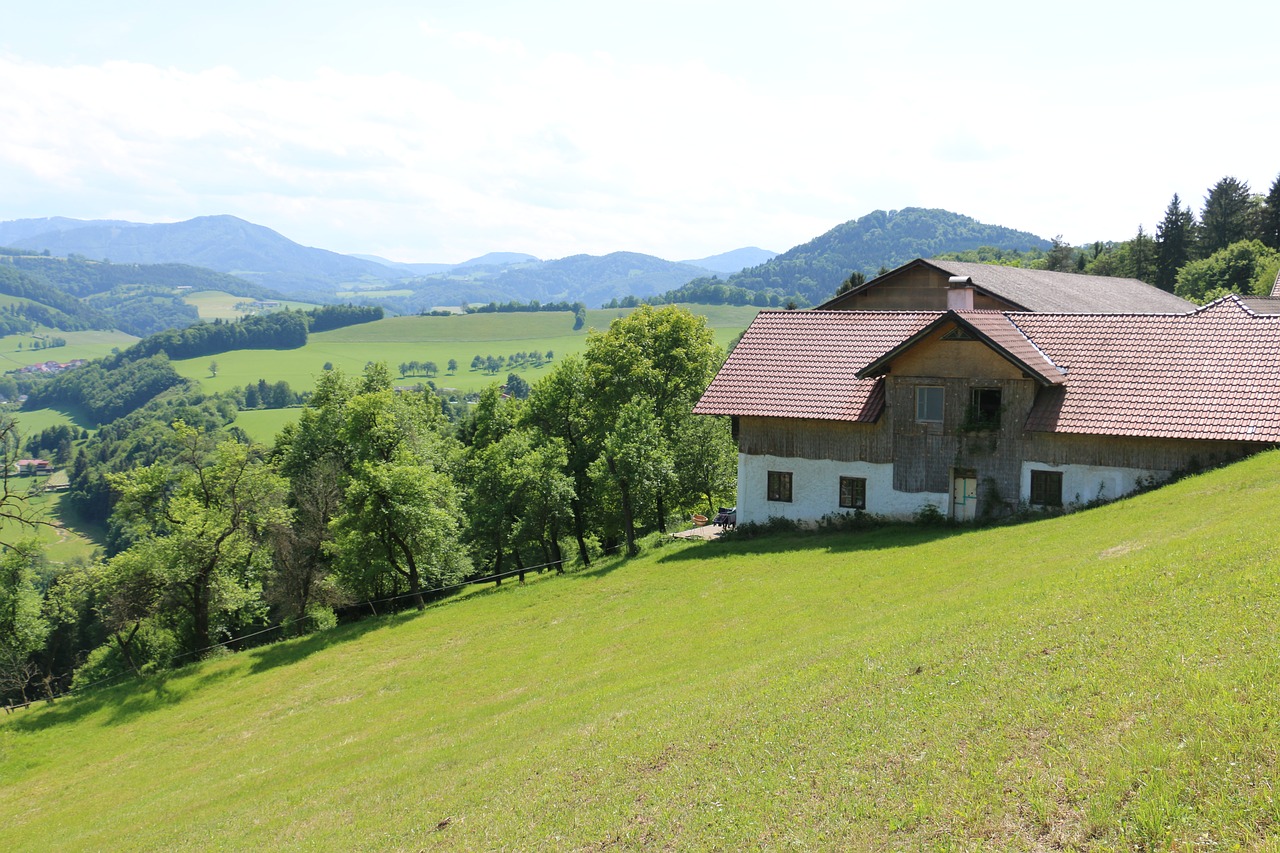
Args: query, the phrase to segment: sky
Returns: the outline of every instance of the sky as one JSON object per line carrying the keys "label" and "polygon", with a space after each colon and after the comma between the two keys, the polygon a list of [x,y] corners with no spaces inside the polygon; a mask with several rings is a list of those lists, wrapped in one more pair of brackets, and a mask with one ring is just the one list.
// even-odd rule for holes
{"label": "sky", "polygon": [[55,216],[161,223],[231,213],[306,245],[409,262],[459,262],[492,251],[527,252],[543,259],[631,250],[674,260],[695,259],[750,245],[780,252],[872,211],[930,206],[1077,244],[1153,232],[1174,192],[1198,212],[1209,186],[1230,174],[1264,194],[1280,174],[1280,4],[1229,0],[1214,3],[828,2],[824,0],[609,3],[598,0],[365,2],[67,2],[7,9],[0,37],[0,220]]}

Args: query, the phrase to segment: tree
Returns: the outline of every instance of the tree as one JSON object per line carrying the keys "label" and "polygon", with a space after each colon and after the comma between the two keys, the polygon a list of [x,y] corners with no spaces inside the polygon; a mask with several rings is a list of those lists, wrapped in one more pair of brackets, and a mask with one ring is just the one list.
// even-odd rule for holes
{"label": "tree", "polygon": [[673,445],[675,469],[684,495],[705,498],[708,516],[713,517],[718,504],[732,502],[735,493],[738,461],[737,444],[733,439],[729,419],[704,416],[692,416],[684,421],[679,428]]}
{"label": "tree", "polygon": [[260,602],[261,580],[269,565],[268,531],[289,521],[285,505],[286,483],[264,459],[262,448],[251,448],[228,438],[210,448],[210,437],[178,420],[173,426],[181,448],[176,467],[158,463],[108,478],[121,495],[116,512],[122,523],[130,528],[134,542],[127,550],[127,559],[140,561],[154,573],[163,589],[161,606],[167,615],[179,617],[191,651],[200,652],[212,645],[215,628],[227,628],[230,624],[214,625],[217,619],[252,618],[254,605]]}
{"label": "tree", "polygon": [[332,523],[337,568],[354,590],[368,595],[397,590],[403,580],[417,607],[424,607],[423,589],[461,579],[469,569],[469,560],[460,542],[461,519],[457,489],[450,474],[459,453],[456,443],[442,435],[443,415],[420,394],[394,394],[387,385],[385,364],[369,364],[357,392],[344,403],[339,435],[346,474],[346,489],[341,511]]}
{"label": "tree", "polygon": [[1238,242],[1203,259],[1188,263],[1178,274],[1176,293],[1183,298],[1202,304],[1227,293],[1263,295],[1269,293],[1271,284],[1280,265],[1280,254],[1268,248],[1258,240]]}
{"label": "tree", "polygon": [[528,382],[518,375],[511,372],[508,376],[506,386],[507,393],[516,399],[521,400],[528,398],[530,391],[530,386]]}
{"label": "tree", "polygon": [[661,497],[674,481],[674,463],[670,444],[663,435],[661,423],[649,399],[639,398],[625,404],[618,413],[614,427],[604,436],[600,456],[591,467],[593,479],[612,483],[616,487],[621,516],[621,526],[628,555],[634,556],[640,552],[637,543],[638,516],[647,505],[654,508],[658,528],[662,526],[663,505]]}
{"label": "tree", "polygon": [[50,626],[41,613],[41,596],[35,585],[32,565],[33,555],[37,553],[35,543],[31,540],[14,547],[6,547],[0,555],[0,687],[20,693],[23,702],[27,701],[27,688],[39,669],[32,660],[32,655],[43,648]]}
{"label": "tree", "polygon": [[15,547],[22,532],[34,531],[37,526],[48,523],[37,519],[35,511],[28,502],[30,495],[29,488],[22,488],[17,479],[16,461],[21,457],[22,440],[16,423],[10,415],[0,415],[0,548],[10,548]]}
{"label": "tree", "polygon": [[1260,238],[1264,244],[1273,249],[1280,250],[1280,176],[1278,176],[1271,186],[1270,190],[1265,198],[1260,218]]}
{"label": "tree", "polygon": [[458,363],[456,359],[452,358],[448,360],[447,366],[447,370],[450,375],[455,374],[458,369]]}
{"label": "tree", "polygon": [[860,287],[865,283],[866,279],[865,275],[858,271],[854,271],[841,284],[838,288],[835,295],[840,295]]}
{"label": "tree", "polygon": [[1232,177],[1224,177],[1209,189],[1201,216],[1201,229],[1203,237],[1200,256],[1206,257],[1233,244],[1249,237],[1257,204],[1251,199],[1249,185]]}
{"label": "tree", "polygon": [[1074,267],[1073,259],[1075,251],[1071,245],[1062,240],[1062,235],[1057,235],[1051,240],[1052,246],[1046,254],[1044,259],[1045,269],[1053,271],[1072,271]]}
{"label": "tree", "polygon": [[215,360],[211,360],[208,367],[209,371],[211,377],[216,377],[218,370],[218,364]]}
{"label": "tree", "polygon": [[1196,231],[1195,218],[1189,207],[1183,207],[1176,192],[1165,211],[1164,217],[1157,228],[1154,285],[1171,293],[1175,289],[1178,271],[1191,259]]}
{"label": "tree", "polygon": [[[592,405],[591,432],[597,447],[603,447],[610,433],[615,431],[615,419],[628,403],[641,399],[650,405],[661,436],[670,445],[680,424],[691,415],[692,408],[722,361],[722,353],[704,319],[671,305],[657,309],[644,305],[625,317],[614,320],[606,332],[589,334],[585,356]],[[655,495],[657,529],[665,530],[666,490],[675,483],[662,479]]]}

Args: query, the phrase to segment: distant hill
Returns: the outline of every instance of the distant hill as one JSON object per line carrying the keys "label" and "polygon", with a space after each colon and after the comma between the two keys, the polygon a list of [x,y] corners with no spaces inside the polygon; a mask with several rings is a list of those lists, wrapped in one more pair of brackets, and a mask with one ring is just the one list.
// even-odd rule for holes
{"label": "distant hill", "polygon": [[140,337],[165,329],[185,326],[198,321],[197,310],[183,301],[178,289],[219,290],[252,299],[281,298],[277,293],[232,276],[185,264],[114,264],[79,257],[68,258],[22,254],[20,250],[0,249],[0,292],[33,300],[51,309],[52,313],[26,308],[19,312],[32,322],[55,329],[115,328]]}
{"label": "distant hill", "polygon": [[552,261],[533,260],[499,265],[464,265],[445,273],[398,285],[415,290],[412,302],[430,304],[456,304],[457,300],[448,301],[446,293],[470,302],[507,301],[582,301],[590,307],[597,307],[607,301],[631,295],[643,297],[663,292],[707,273],[704,268],[668,261],[649,255],[627,252],[615,252],[604,256],[576,255]]}
{"label": "distant hill", "polygon": [[719,273],[735,273],[750,267],[760,265],[774,258],[778,253],[754,247],[746,247],[700,259],[682,261],[682,263],[700,267]]}
{"label": "distant hill", "polygon": [[702,301],[698,294],[711,288],[728,287],[816,305],[830,297],[851,272],[859,271],[871,278],[880,268],[892,268],[916,258],[988,246],[1006,249],[1049,249],[1050,242],[1033,234],[999,226],[983,224],[970,217],[938,209],[908,208],[898,211],[876,211],[836,227],[810,241],[780,254],[771,260],[723,279],[703,277],[665,296],[672,301]]}
{"label": "distant hill", "polygon": [[522,253],[500,252],[493,252],[456,264],[400,262],[393,261],[373,255],[353,254],[352,257],[375,262],[409,275],[426,276],[445,273],[455,269],[474,266],[502,266],[519,263],[540,263],[539,259],[534,256]]}
{"label": "distant hill", "polygon": [[[274,290],[317,297],[329,297],[343,285],[371,280],[394,281],[405,276],[385,265],[321,249],[301,246],[272,230],[232,216],[203,216],[183,222],[159,224],[88,223],[76,228],[61,220],[54,230],[2,240],[20,248],[63,256],[77,255],[121,263],[185,263],[235,275]],[[18,223],[1,223],[0,238],[9,226],[18,227]],[[22,228],[29,231],[33,220],[22,220]]]}

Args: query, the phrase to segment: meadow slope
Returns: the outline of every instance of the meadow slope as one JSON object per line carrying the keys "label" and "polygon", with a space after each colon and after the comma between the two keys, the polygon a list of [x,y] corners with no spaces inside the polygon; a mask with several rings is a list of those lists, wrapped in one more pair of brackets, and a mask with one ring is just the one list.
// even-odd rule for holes
{"label": "meadow slope", "polygon": [[439,603],[422,613],[375,619],[4,718],[0,726],[0,849],[355,848],[529,849],[533,848],[1104,849],[1273,848],[1279,844],[1280,663],[1274,633],[1280,621],[1280,455],[1274,452],[1106,507],[1024,525],[982,531],[910,528],[659,547],[639,558]]}

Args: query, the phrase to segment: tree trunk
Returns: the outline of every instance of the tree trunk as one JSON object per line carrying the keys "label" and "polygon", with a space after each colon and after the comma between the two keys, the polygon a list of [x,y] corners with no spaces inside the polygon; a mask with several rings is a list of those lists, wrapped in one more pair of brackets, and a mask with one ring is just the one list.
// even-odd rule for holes
{"label": "tree trunk", "polygon": [[575,498],[571,503],[574,521],[575,537],[578,545],[580,558],[584,567],[590,567],[590,562],[589,556],[585,540],[585,528],[583,507],[581,500]]}
{"label": "tree trunk", "polygon": [[629,485],[626,480],[619,481],[621,501],[624,519],[624,531],[628,556],[636,556],[640,553],[636,541],[634,522],[634,516]]}
{"label": "tree trunk", "polygon": [[656,496],[657,526],[658,530],[663,533],[666,533],[665,518],[665,500],[660,488]]}

